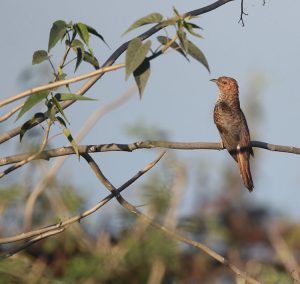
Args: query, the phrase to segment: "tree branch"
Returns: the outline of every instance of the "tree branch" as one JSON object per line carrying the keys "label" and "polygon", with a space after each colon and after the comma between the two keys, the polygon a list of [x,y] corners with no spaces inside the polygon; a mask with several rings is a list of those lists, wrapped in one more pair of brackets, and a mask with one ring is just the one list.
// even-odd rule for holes
{"label": "tree branch", "polygon": [[[146,149],[161,148],[168,149],[191,150],[198,150],[202,149],[211,150],[224,150],[221,143],[207,142],[184,142],[158,141],[142,141],[136,142],[129,144],[119,144],[115,143],[95,145],[79,145],[78,148],[79,154],[94,153],[101,152],[120,151],[131,152],[140,149]],[[266,142],[256,141],[251,141],[252,147],[264,149],[271,151],[288,153],[300,155],[300,148],[292,146],[286,146],[271,144]],[[71,155],[75,154],[74,149],[70,146],[66,147],[62,147],[54,149],[44,151],[35,159],[43,159],[48,160],[52,158],[62,156]],[[16,155],[0,158],[0,166],[16,163],[25,159],[31,155],[30,153],[25,153]]]}
{"label": "tree branch", "polygon": [[120,193],[104,175],[97,164],[89,154],[82,154],[83,158],[87,161],[93,171],[102,184],[112,193],[119,203],[124,208],[138,217],[147,224],[151,225],[152,227],[161,231],[166,234],[166,236],[181,242],[185,243],[194,247],[200,250],[216,260],[217,261],[226,266],[238,276],[242,278],[249,283],[256,284],[260,283],[232,264],[225,258],[219,254],[215,251],[203,244],[186,238],[175,231],[168,228],[157,223],[153,222],[153,220],[141,212],[133,205],[123,198]]}
{"label": "tree branch", "polygon": [[242,22],[241,23],[243,27],[245,26],[243,18],[244,14],[245,15],[247,16],[248,14],[244,12],[244,0],[241,0],[241,7],[240,18],[238,22],[238,23]]}
{"label": "tree branch", "polygon": [[[214,3],[202,8],[191,11],[184,14],[184,15],[197,16],[211,11],[229,2],[234,0],[219,0]],[[118,48],[113,53],[106,61],[101,67],[102,68],[110,66],[125,52],[127,48],[130,41],[127,41]],[[78,95],[84,95],[103,75],[103,73],[92,78],[81,87],[76,93]],[[145,40],[157,32],[165,27],[165,24],[159,23],[145,32],[138,36],[141,40]],[[19,134],[21,129],[21,125],[1,135],[0,136],[0,144],[3,143]],[[37,123],[31,126],[31,128],[42,122],[47,119],[47,113],[44,113],[44,115],[38,119]],[[67,101],[62,104],[63,109],[68,107],[74,103],[74,101]]]}

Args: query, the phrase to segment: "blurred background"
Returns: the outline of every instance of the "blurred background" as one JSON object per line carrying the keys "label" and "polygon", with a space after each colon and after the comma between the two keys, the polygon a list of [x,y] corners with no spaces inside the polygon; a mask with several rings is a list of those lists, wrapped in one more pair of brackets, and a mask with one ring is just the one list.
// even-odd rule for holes
{"label": "blurred background", "polygon": [[[248,121],[252,139],[282,145],[300,146],[300,136],[297,130],[299,114],[299,96],[297,86],[300,67],[299,55],[300,41],[298,27],[300,2],[290,0],[283,2],[254,0],[245,2],[244,28],[238,21],[240,16],[240,1],[233,1],[192,21],[204,29],[200,32],[204,39],[194,39],[207,58],[212,74],[192,58],[189,62],[173,51],[151,62],[151,74],[142,99],[138,95],[133,78],[125,82],[125,74],[123,69],[104,75],[86,95],[98,101],[79,102],[66,110],[72,132],[75,136],[93,114],[96,118],[89,132],[84,135],[79,144],[127,143],[149,139],[162,139],[181,142],[220,142],[219,134],[213,122],[213,108],[218,94],[217,87],[208,80],[224,75],[236,78],[239,83],[241,104]],[[162,162],[124,192],[124,197],[157,221],[177,229],[190,238],[206,244],[228,258],[239,267],[265,283],[290,283],[298,276],[300,226],[299,160],[297,155],[254,149],[255,157],[251,162],[255,188],[251,194],[243,187],[236,164],[226,151],[200,150],[196,151],[170,150]],[[47,283],[53,281],[63,283],[235,283],[234,275],[226,268],[202,253],[184,245],[169,240],[128,213],[112,200],[97,212],[62,234],[42,241],[11,258],[0,263],[0,278],[7,282]],[[32,87],[49,82],[52,78],[51,69],[47,63],[31,66],[32,55],[35,50],[47,48],[50,28],[55,20],[61,20],[85,23],[95,28],[105,39],[111,50],[96,38],[91,38],[91,46],[101,65],[118,46],[149,28],[143,27],[123,36],[124,32],[136,19],[156,11],[167,17],[173,16],[172,5],[181,13],[205,6],[214,1],[162,1],[111,1],[104,3],[93,1],[84,4],[78,1],[53,1],[46,3],[29,0],[25,2],[12,0],[1,4],[2,41],[0,54],[2,79],[0,99],[5,98]],[[60,167],[57,159],[35,162],[3,178],[1,184],[1,209],[0,230],[3,237],[48,225],[78,214],[91,207],[108,194],[82,158],[69,157]],[[105,174],[115,186],[120,186],[157,156],[158,150],[139,150],[132,153],[99,153],[93,155]],[[26,134],[20,145],[18,136],[0,146],[2,157],[20,153],[39,143],[44,130],[40,126]],[[57,127],[50,134],[49,148],[68,145]],[[0,125],[1,134],[25,122],[34,112],[15,122],[15,116]],[[51,60],[58,65],[64,48],[53,48]],[[77,75],[92,71],[92,66],[81,64]],[[32,213],[27,200],[35,201]],[[9,106],[1,109],[1,115],[10,110]],[[70,86],[75,92],[82,83]],[[70,68],[67,75],[72,78],[74,69]],[[4,245],[2,251],[9,249],[14,245]],[[124,56],[120,56],[118,63],[124,63]],[[157,41],[152,36],[153,48]],[[47,186],[42,184],[47,176]],[[42,105],[35,110],[44,110]],[[162,31],[154,36],[166,34]]]}

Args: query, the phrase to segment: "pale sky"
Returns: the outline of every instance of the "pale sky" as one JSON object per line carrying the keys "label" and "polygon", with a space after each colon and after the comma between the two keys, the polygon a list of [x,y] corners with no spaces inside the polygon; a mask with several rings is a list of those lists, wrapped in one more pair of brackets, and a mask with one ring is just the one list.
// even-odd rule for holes
{"label": "pale sky", "polygon": [[[141,101],[137,95],[122,107],[104,117],[84,140],[82,144],[119,143],[129,143],[139,139],[127,136],[125,128],[139,120],[151,126],[156,125],[167,132],[170,140],[183,142],[200,141],[220,142],[219,134],[213,122],[212,113],[217,94],[217,88],[208,80],[223,75],[232,76],[239,81],[241,104],[247,118],[247,111],[253,111],[248,104],[255,89],[259,90],[255,102],[262,115],[248,121],[252,139],[282,145],[300,146],[300,135],[298,129],[300,97],[298,86],[300,70],[299,1],[293,0],[281,1],[266,1],[266,5],[262,7],[262,0],[245,1],[245,10],[249,15],[244,17],[245,27],[238,24],[240,9],[240,1],[233,1],[193,21],[204,29],[202,33],[204,40],[194,39],[205,54],[211,69],[211,75],[198,63],[192,59],[190,64],[181,55],[170,53],[152,62],[151,76]],[[32,53],[38,49],[47,49],[49,30],[53,22],[59,19],[76,22],[84,22],[96,28],[104,37],[112,49],[107,49],[98,39],[92,40],[92,46],[101,63],[122,43],[148,28],[142,28],[125,36],[120,36],[136,19],[153,12],[158,12],[167,17],[172,16],[172,6],[176,6],[180,13],[205,6],[214,1],[147,1],[143,0],[121,1],[88,1],[88,6],[81,1],[10,1],[2,2],[0,15],[1,35],[0,71],[2,80],[0,98],[4,98],[41,83],[46,83],[44,75],[30,80],[28,84],[20,83],[20,74],[25,70],[39,68],[31,65]],[[270,152],[262,149],[255,149],[256,159],[252,160],[255,189],[251,195],[245,190],[245,197],[261,204],[265,204],[295,218],[300,218],[300,182],[299,169],[300,157],[296,155]],[[67,111],[72,131],[76,131],[95,108],[120,96],[133,84],[133,80],[124,81],[124,70],[105,75],[89,92],[87,96],[99,98],[97,102],[80,103]],[[119,186],[154,158],[155,154],[144,149],[134,153],[113,153],[97,154],[97,159],[102,165],[105,173]],[[212,167],[211,181],[218,189],[222,165],[228,165],[228,160],[233,161],[225,151],[199,151],[180,151],[183,158],[192,164],[196,161],[207,160]],[[66,165],[65,171],[79,187],[85,187],[93,199],[98,183],[82,160],[79,165],[76,158],[72,158]],[[15,119],[1,126],[1,132],[10,128]],[[91,68],[80,68],[78,75],[87,72]],[[53,49],[53,60],[57,62],[59,58]],[[187,195],[192,196],[194,189],[189,189]],[[122,56],[117,62],[125,61]],[[58,139],[54,143],[63,141]]]}

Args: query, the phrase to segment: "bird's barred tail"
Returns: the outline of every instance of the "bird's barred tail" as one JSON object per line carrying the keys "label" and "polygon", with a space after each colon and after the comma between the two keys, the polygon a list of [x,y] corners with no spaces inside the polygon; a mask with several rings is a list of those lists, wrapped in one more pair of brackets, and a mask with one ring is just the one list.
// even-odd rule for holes
{"label": "bird's barred tail", "polygon": [[250,168],[249,157],[248,153],[237,153],[237,160],[239,167],[241,176],[245,186],[247,187],[250,192],[252,191],[254,187],[251,174]]}

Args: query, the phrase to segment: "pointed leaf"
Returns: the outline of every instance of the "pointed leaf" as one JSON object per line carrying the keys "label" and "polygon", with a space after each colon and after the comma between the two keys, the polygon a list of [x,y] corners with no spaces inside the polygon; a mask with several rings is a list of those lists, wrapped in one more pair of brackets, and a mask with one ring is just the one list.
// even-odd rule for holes
{"label": "pointed leaf", "polygon": [[20,130],[20,142],[21,142],[24,135],[27,131],[39,123],[40,123],[41,120],[44,119],[44,114],[40,112],[38,113],[37,113],[30,119],[23,124]]}
{"label": "pointed leaf", "polygon": [[78,147],[76,142],[71,134],[70,130],[66,127],[63,128],[63,133],[65,136],[69,141],[76,154],[79,160],[80,155],[79,157],[79,154]]}
{"label": "pointed leaf", "polygon": [[21,117],[34,106],[40,102],[48,96],[49,92],[50,91],[44,91],[30,95],[26,101],[25,102],[23,106],[20,111],[16,120],[17,120]]}
{"label": "pointed leaf", "polygon": [[177,17],[181,17],[178,11],[175,7],[176,6],[171,7],[173,8],[173,11]]}
{"label": "pointed leaf", "polygon": [[82,23],[77,23],[75,26],[76,29],[79,35],[86,45],[89,47],[89,34],[87,25],[86,25]]}
{"label": "pointed leaf", "polygon": [[127,49],[125,61],[126,69],[126,81],[132,72],[136,70],[136,69],[144,60],[149,50],[151,45],[151,41],[147,41],[146,43],[142,44],[142,42],[140,38],[134,38],[129,44]]}
{"label": "pointed leaf", "polygon": [[92,27],[87,25],[88,32],[96,36],[102,40],[107,46],[107,47],[111,48],[109,46],[104,39],[104,37],[100,34]]}
{"label": "pointed leaf", "polygon": [[150,63],[148,59],[145,59],[142,63],[133,73],[133,74],[139,90],[140,98],[142,98],[142,97],[145,87],[150,75]]}
{"label": "pointed leaf", "polygon": [[184,51],[187,52],[187,47],[188,49],[187,42],[186,33],[181,29],[180,28],[177,32],[177,33],[180,43],[181,46]]}
{"label": "pointed leaf", "polygon": [[53,97],[52,98],[53,104],[54,104],[57,110],[69,124],[70,124],[64,113],[63,109],[59,102],[56,98],[55,96]]}
{"label": "pointed leaf", "polygon": [[38,64],[48,59],[49,59],[50,56],[49,56],[47,51],[43,50],[38,50],[34,52],[32,59],[32,65]]}
{"label": "pointed leaf", "polygon": [[75,68],[74,73],[75,73],[77,69],[83,60],[83,56],[84,50],[80,48],[77,48],[76,51],[77,55]]}
{"label": "pointed leaf", "polygon": [[91,64],[96,70],[100,68],[99,65],[99,63],[96,57],[90,53],[86,51],[84,53],[83,60],[86,62]]}
{"label": "pointed leaf", "polygon": [[193,58],[197,60],[206,67],[206,69],[210,72],[209,66],[205,56],[201,50],[194,44],[190,41],[188,39],[187,44],[187,50],[188,54],[190,54]]}
{"label": "pointed leaf", "polygon": [[48,45],[48,52],[54,47],[59,40],[63,38],[66,32],[67,28],[67,24],[63,21],[61,20],[57,20],[59,21],[54,22],[50,31],[50,33]]}
{"label": "pointed leaf", "polygon": [[152,13],[146,16],[141,18],[135,22],[126,30],[124,34],[128,33],[128,32],[133,30],[134,29],[147,24],[154,23],[158,23],[162,21],[163,17],[161,14],[157,13]]}
{"label": "pointed leaf", "polygon": [[57,93],[55,96],[55,98],[59,101],[76,100],[97,100],[95,99],[79,95],[72,93]]}
{"label": "pointed leaf", "polygon": [[[173,42],[170,47],[177,51],[178,52],[182,55],[189,61],[189,60],[186,54],[180,46],[175,42]],[[165,36],[158,36],[157,39],[161,44],[166,45],[171,41],[171,39]]]}
{"label": "pointed leaf", "polygon": [[199,29],[203,29],[198,26],[194,24],[190,23],[184,22],[184,26],[189,33],[199,38],[203,38],[200,34],[195,32],[194,29],[198,28]]}

